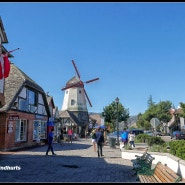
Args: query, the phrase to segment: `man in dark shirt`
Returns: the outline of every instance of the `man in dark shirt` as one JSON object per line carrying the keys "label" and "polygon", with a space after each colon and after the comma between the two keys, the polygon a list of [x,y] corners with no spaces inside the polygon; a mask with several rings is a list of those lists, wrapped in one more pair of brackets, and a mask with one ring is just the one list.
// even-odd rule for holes
{"label": "man in dark shirt", "polygon": [[96,137],[97,149],[98,157],[101,157],[99,156],[103,157],[104,155],[102,153],[102,148],[104,141],[104,137],[102,131],[101,133],[101,128],[99,127],[97,132],[96,133]]}

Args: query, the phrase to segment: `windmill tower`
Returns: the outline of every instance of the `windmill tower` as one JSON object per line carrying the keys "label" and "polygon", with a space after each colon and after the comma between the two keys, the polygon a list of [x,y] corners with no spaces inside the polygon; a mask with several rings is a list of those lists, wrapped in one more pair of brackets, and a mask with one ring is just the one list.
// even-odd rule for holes
{"label": "windmill tower", "polygon": [[78,71],[75,63],[72,59],[72,63],[76,72],[77,76],[72,77],[66,84],[66,85],[63,89],[62,87],[62,91],[65,91],[64,96],[62,108],[62,111],[68,111],[73,118],[77,122],[80,129],[83,132],[86,126],[89,122],[89,118],[87,106],[87,100],[89,104],[92,108],[92,105],[84,87],[84,83],[87,84],[97,80],[99,80],[99,78],[97,78],[83,82],[84,81],[81,81],[79,72]]}

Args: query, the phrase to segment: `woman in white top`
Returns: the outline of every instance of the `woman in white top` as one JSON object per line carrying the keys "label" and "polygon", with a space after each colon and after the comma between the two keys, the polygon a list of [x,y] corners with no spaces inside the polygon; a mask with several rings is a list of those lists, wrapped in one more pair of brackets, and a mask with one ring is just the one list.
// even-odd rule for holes
{"label": "woman in white top", "polygon": [[134,138],[135,140],[135,135],[131,130],[128,136],[129,144],[132,148],[135,147]]}

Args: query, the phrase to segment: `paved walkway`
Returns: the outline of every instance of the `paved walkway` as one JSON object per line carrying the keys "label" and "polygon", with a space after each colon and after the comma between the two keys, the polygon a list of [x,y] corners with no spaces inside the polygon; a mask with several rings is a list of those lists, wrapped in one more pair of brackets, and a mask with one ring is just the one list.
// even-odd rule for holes
{"label": "paved walkway", "polygon": [[[21,151],[1,153],[0,158],[0,182],[83,182],[100,182],[98,183],[109,182],[119,183],[123,182],[136,183],[140,183],[136,180],[136,176],[133,175],[132,164],[130,160],[126,160],[121,158],[121,153],[119,148],[112,148],[109,146],[104,146],[103,149],[104,158],[97,158],[97,152],[93,151],[93,147],[90,138],[87,139],[81,138],[77,141],[74,141],[72,144],[64,143],[61,145],[57,143],[54,144],[54,150],[57,155],[56,156],[52,156],[50,151],[49,156],[45,156],[47,145],[42,146]],[[13,168],[18,170],[2,170],[1,167],[8,168]]]}

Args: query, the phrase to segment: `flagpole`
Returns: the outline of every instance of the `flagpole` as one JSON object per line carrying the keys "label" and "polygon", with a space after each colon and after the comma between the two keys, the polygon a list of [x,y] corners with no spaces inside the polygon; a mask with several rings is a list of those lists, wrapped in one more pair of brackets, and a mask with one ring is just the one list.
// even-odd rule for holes
{"label": "flagpole", "polygon": [[[21,48],[16,48],[16,49],[8,51],[9,52],[4,52],[7,54],[8,54],[15,51],[20,49]],[[5,54],[0,54],[2,56]]]}
{"label": "flagpole", "polygon": [[7,52],[10,53],[14,51],[19,50],[21,48],[17,48],[15,49]]}

